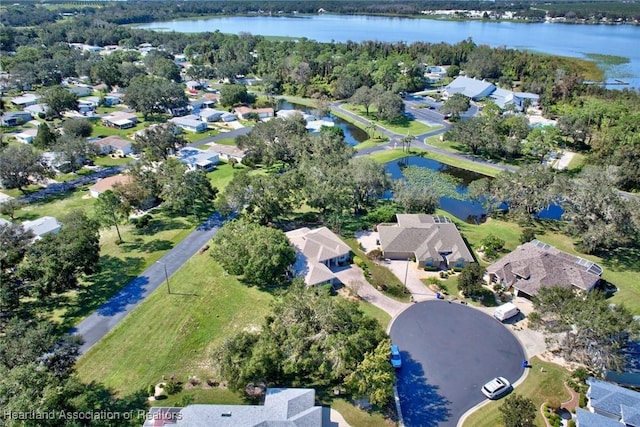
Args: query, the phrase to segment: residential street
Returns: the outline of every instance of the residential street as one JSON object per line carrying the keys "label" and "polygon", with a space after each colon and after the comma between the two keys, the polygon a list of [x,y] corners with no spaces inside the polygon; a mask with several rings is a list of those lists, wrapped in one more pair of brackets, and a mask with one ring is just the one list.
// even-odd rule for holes
{"label": "residential street", "polygon": [[[79,351],[84,354],[113,328],[128,314],[156,289],[161,286],[166,286],[165,268],[171,285],[171,276],[178,270],[212,238],[225,220],[216,213],[203,223],[157,262],[152,265],[122,289],[107,302],[86,318],[70,331],[71,334],[82,335],[84,342]],[[166,295],[167,303],[171,301],[171,295]]]}

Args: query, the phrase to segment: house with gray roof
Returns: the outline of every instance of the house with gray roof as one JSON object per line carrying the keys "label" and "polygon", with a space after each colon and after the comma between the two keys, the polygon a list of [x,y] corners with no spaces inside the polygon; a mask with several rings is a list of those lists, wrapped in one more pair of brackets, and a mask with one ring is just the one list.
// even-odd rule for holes
{"label": "house with gray roof", "polygon": [[195,115],[191,115],[183,117],[174,117],[168,121],[172,123],[184,130],[197,133],[204,132],[208,127],[207,123],[200,121],[200,117]]}
{"label": "house with gray roof", "polygon": [[605,381],[598,380],[594,378],[590,378],[586,381],[589,386],[587,393],[588,402],[586,410],[578,408],[576,411],[576,423],[578,427],[618,427],[622,426],[633,427],[640,427],[640,393]]}
{"label": "house with gray roof", "polygon": [[449,97],[457,93],[460,93],[475,101],[478,101],[487,97],[497,89],[492,83],[471,78],[464,76],[460,76],[447,85],[444,89],[445,94]]}
{"label": "house with gray roof", "polygon": [[529,299],[537,294],[540,288],[556,285],[570,287],[589,293],[600,281],[602,269],[599,265],[579,257],[571,255],[535,239],[520,246],[495,263],[487,267],[488,283],[500,283],[507,287],[515,289],[516,295]]}
{"label": "house with gray roof", "polygon": [[40,239],[48,234],[56,234],[61,230],[62,224],[58,222],[56,218],[49,216],[45,216],[32,221],[25,221],[21,224],[25,230],[29,230],[33,232],[34,236],[34,241]]}
{"label": "house with gray roof", "polygon": [[380,246],[385,258],[400,260],[415,259],[419,268],[442,269],[459,269],[475,261],[455,224],[447,216],[420,214],[396,214],[397,224],[381,224],[377,227],[379,235]]}
{"label": "house with gray roof", "polygon": [[332,284],[337,282],[338,280],[331,269],[345,263],[349,260],[350,248],[336,235],[327,228],[323,227],[317,229],[311,230],[305,227],[287,232],[286,234],[292,244],[296,249],[296,261],[294,265],[294,270],[296,275],[304,277],[307,286],[316,286],[324,284]]}
{"label": "house with gray roof", "polygon": [[23,124],[33,119],[30,113],[25,111],[9,111],[11,112],[6,112],[0,116],[0,125],[5,126],[18,126]]}
{"label": "house with gray roof", "polygon": [[190,405],[183,408],[152,407],[147,415],[144,427],[160,426],[193,427],[266,427],[270,426],[287,427],[337,427],[337,423],[323,422],[322,406],[315,406],[315,389],[287,388],[269,388],[266,393],[264,405],[208,405],[200,404]]}

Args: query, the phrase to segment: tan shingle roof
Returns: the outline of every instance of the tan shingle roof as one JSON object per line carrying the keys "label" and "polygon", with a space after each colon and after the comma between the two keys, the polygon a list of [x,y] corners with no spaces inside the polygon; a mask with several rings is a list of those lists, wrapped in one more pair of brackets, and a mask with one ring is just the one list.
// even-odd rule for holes
{"label": "tan shingle roof", "polygon": [[331,280],[335,277],[331,270],[324,265],[323,262],[329,260],[349,254],[350,248],[337,236],[326,227],[322,227],[314,230],[307,228],[302,228],[290,231],[285,233],[298,252],[298,257],[295,267],[297,273],[305,276],[305,283],[310,286],[325,282]]}
{"label": "tan shingle roof", "polygon": [[588,292],[600,281],[600,275],[588,270],[592,264],[549,245],[534,240],[518,247],[509,254],[487,268],[487,272],[495,275],[505,284],[530,295],[536,295],[540,288],[557,285],[564,286],[575,286]]}
{"label": "tan shingle roof", "polygon": [[108,190],[113,190],[114,184],[126,184],[131,181],[131,177],[128,175],[119,174],[114,176],[104,178],[98,181],[88,189],[91,191],[96,192],[100,194]]}
{"label": "tan shingle roof", "polygon": [[468,262],[474,262],[473,257],[463,240],[456,226],[445,217],[422,214],[396,214],[398,224],[380,224],[378,228],[381,249],[384,253],[403,252],[414,253],[417,261],[421,261],[431,258],[438,259],[445,253],[449,260],[464,259]]}

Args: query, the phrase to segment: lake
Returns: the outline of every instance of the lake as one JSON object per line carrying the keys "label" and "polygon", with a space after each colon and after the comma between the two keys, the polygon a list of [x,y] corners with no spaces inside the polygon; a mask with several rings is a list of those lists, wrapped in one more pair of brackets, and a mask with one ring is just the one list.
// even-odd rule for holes
{"label": "lake", "polygon": [[[442,163],[432,159],[416,156],[410,156],[392,161],[386,164],[386,170],[392,179],[400,179],[403,177],[401,164],[404,166],[418,166],[449,175],[459,180],[459,184],[456,189],[461,198],[440,197],[440,208],[462,220],[471,223],[478,223],[486,220],[487,213],[482,204],[476,201],[472,201],[466,198],[468,184],[473,181],[487,177],[487,176],[474,172],[448,165]],[[562,207],[553,205],[548,208],[538,213],[537,217],[543,219],[561,219],[563,212]],[[390,193],[387,197],[391,197]]]}
{"label": "lake", "polygon": [[439,42],[456,43],[471,37],[477,43],[519,49],[564,56],[586,58],[588,54],[612,55],[629,58],[630,63],[607,68],[607,78],[625,81],[635,88],[640,88],[640,49],[637,44],[640,39],[640,26],[626,25],[590,25],[570,24],[463,21],[322,14],[274,17],[266,16],[244,17],[207,17],[200,19],[180,20],[142,24],[136,27],[161,31],[174,31],[188,33],[214,31],[235,34],[246,32],[258,35],[283,36],[298,38],[304,37],[322,42],[337,42],[375,40],[390,42]]}

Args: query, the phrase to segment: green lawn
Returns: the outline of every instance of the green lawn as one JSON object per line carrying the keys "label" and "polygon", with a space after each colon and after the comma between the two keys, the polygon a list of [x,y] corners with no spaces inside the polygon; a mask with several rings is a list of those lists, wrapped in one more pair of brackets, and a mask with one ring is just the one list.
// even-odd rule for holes
{"label": "green lawn", "polygon": [[392,122],[384,120],[378,120],[375,116],[376,111],[375,107],[369,107],[369,115],[367,115],[364,107],[358,105],[348,104],[343,104],[343,108],[344,108],[364,118],[368,119],[394,133],[402,135],[418,135],[437,129],[438,127],[429,126],[416,120],[411,120],[405,117],[401,119]]}
{"label": "green lawn", "polygon": [[116,166],[129,163],[133,161],[134,159],[130,157],[122,157],[107,155],[102,155],[94,158],[93,160],[95,165],[105,167]]}
{"label": "green lawn", "polygon": [[89,175],[93,173],[94,171],[88,168],[84,167],[74,173],[61,174],[57,174],[54,179],[59,182],[66,182],[74,180],[82,176]]}
{"label": "green lawn", "polygon": [[15,213],[16,217],[18,221],[32,220],[44,216],[54,216],[58,218],[66,214],[70,211],[74,209],[90,210],[94,203],[95,199],[91,198],[87,190],[88,186],[83,186],[71,192],[59,193],[39,202],[32,203],[24,206]]}
{"label": "green lawn", "polygon": [[0,191],[3,193],[12,197],[19,197],[25,194],[33,193],[34,192],[39,190],[43,188],[42,186],[38,185],[30,185],[24,188],[24,192],[19,190],[20,189],[6,189],[2,188]]}
{"label": "green lawn", "polygon": [[379,413],[375,412],[370,413],[359,408],[353,405],[346,400],[341,398],[335,398],[331,403],[331,407],[339,412],[352,427],[388,427],[396,423],[392,424]]}
{"label": "green lawn", "polygon": [[224,145],[235,146],[235,138],[222,138],[224,139],[219,139],[215,141],[215,143]]}
{"label": "green lawn", "polygon": [[388,140],[387,138],[372,138],[364,141],[353,147],[357,151],[366,148],[377,146],[385,143],[389,141]]}
{"label": "green lawn", "polygon": [[235,173],[247,168],[243,165],[239,164],[232,168],[229,164],[221,161],[213,171],[207,173],[207,176],[211,182],[212,186],[216,187],[222,193],[226,187],[232,179]]}
{"label": "green lawn", "polygon": [[573,157],[569,163],[567,167],[567,170],[571,171],[580,169],[585,165],[586,161],[586,157],[584,154],[580,153],[574,153]]}
{"label": "green lawn", "polygon": [[424,150],[411,148],[410,152],[408,153],[404,151],[400,148],[395,148],[397,149],[392,149],[380,151],[373,153],[368,156],[374,160],[379,163],[385,163],[408,156],[419,155],[424,155],[425,151]]}
{"label": "green lawn", "polygon": [[[170,278],[173,294],[167,294],[164,287],[158,289],[108,335],[79,360],[76,366],[80,377],[86,381],[99,381],[123,394],[133,392],[172,375],[184,383],[192,375],[196,375],[204,382],[207,378],[220,379],[213,377],[211,366],[215,363],[212,359],[212,352],[218,348],[226,338],[242,330],[254,330],[262,325],[273,297],[264,291],[241,284],[235,277],[226,275],[223,270],[208,254],[197,254]],[[207,403],[234,400],[230,392],[203,393],[201,387],[183,393],[193,394],[196,403]],[[164,407],[176,400],[157,402]]]}
{"label": "green lawn", "polygon": [[[565,380],[570,376],[569,371],[555,364],[542,361],[535,357],[530,362],[532,366],[525,381],[515,389],[513,393],[532,399],[537,409],[535,424],[540,427],[544,427],[545,423],[539,410],[540,406],[546,401],[551,398],[559,398],[561,402],[567,400],[571,397],[563,384]],[[497,427],[503,425],[501,415],[499,409],[504,399],[500,400],[494,401],[480,408],[465,420],[463,427]]]}
{"label": "green lawn", "polygon": [[219,131],[214,129],[208,129],[207,131],[199,133],[185,131],[181,134],[184,139],[189,143],[193,143],[212,136],[219,134]]}

